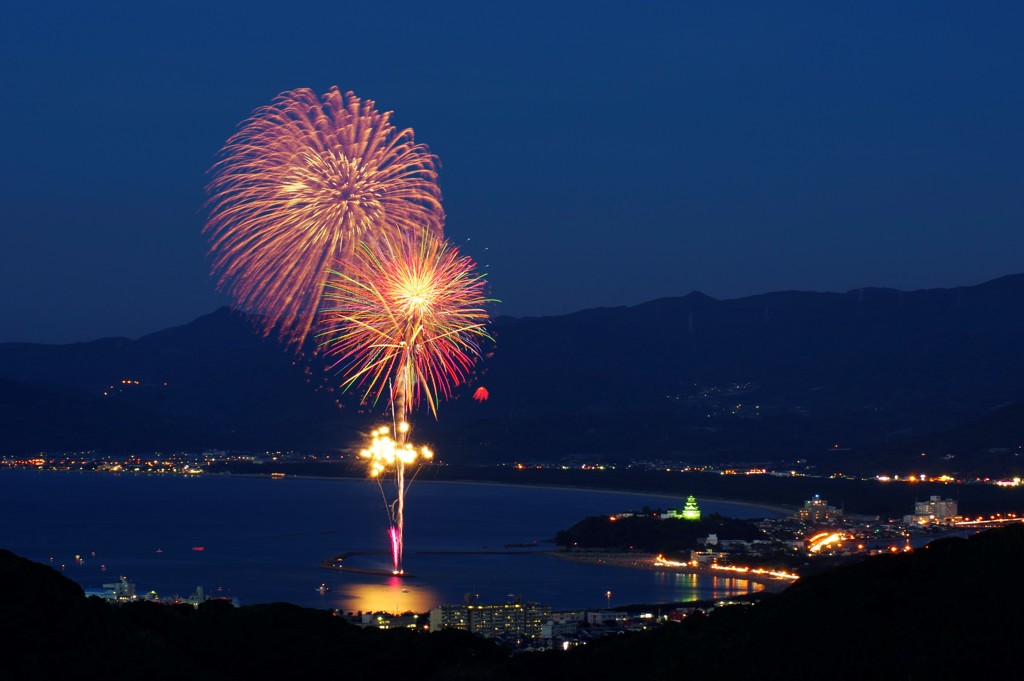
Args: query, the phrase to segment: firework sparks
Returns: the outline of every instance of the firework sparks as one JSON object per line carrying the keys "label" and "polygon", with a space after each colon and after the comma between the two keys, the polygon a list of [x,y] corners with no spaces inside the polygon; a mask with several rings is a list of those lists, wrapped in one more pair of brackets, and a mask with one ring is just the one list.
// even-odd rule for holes
{"label": "firework sparks", "polygon": [[425,400],[435,415],[439,399],[450,397],[452,389],[465,381],[480,353],[479,341],[489,338],[486,328],[487,316],[484,277],[474,273],[474,262],[438,238],[428,236],[417,241],[388,242],[382,253],[364,245],[350,262],[349,271],[332,271],[324,297],[328,306],[324,311],[321,349],[345,373],[344,389],[358,384],[375,402],[391,387],[389,397],[399,423],[405,422],[412,407]]}
{"label": "firework sparks", "polygon": [[[419,460],[430,460],[433,456],[432,450],[424,446],[417,448],[405,439],[409,429],[408,424],[403,422],[399,426],[400,441],[393,440],[387,427],[380,427],[372,432],[370,445],[359,452],[360,457],[367,460],[370,466],[370,475],[378,481],[388,509],[390,524],[388,534],[390,542],[394,571],[397,575],[402,572],[405,494],[407,490],[405,467]],[[388,471],[393,472],[394,499],[390,500],[381,483],[381,477]]]}
{"label": "firework sparks", "polygon": [[[403,436],[401,443],[390,437],[390,431],[385,425],[372,432],[370,445],[360,451],[359,456],[369,462],[371,476],[376,478],[390,469],[403,465],[409,465],[420,459],[429,460],[433,458],[433,452],[427,447],[423,446],[418,448],[406,441]],[[399,425],[399,430],[403,435],[408,432],[408,424],[404,423]]]}
{"label": "firework sparks", "polygon": [[242,309],[260,314],[265,335],[276,329],[283,341],[299,345],[306,338],[317,312],[329,268],[350,257],[360,242],[374,246],[381,238],[414,238],[442,232],[444,216],[435,165],[436,161],[424,145],[415,143],[412,129],[397,130],[390,122],[391,112],[377,112],[374,102],[334,88],[320,98],[306,88],[281,93],[271,105],[258,109],[224,145],[207,189],[209,216],[204,231],[210,239],[213,272],[221,289],[231,294]]}
{"label": "firework sparks", "polygon": [[322,316],[321,351],[344,371],[346,389],[358,384],[376,401],[386,392],[396,420],[396,440],[391,439],[386,429],[375,430],[370,446],[360,454],[370,462],[370,475],[378,479],[386,469],[394,472],[395,499],[390,502],[385,494],[391,518],[390,534],[395,572],[401,572],[407,466],[433,455],[427,449],[418,450],[407,442],[409,411],[420,399],[427,401],[436,417],[437,402],[465,380],[480,353],[479,342],[488,336],[484,277],[474,274],[473,262],[437,237],[427,236],[416,241],[386,242],[380,251],[364,245],[351,260],[347,271],[332,271],[324,297],[328,305]]}

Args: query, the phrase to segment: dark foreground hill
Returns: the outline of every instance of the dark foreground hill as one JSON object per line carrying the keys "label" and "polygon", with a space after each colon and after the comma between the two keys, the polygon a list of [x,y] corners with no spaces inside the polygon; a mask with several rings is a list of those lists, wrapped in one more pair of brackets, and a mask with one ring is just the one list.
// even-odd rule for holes
{"label": "dark foreground hill", "polygon": [[605,638],[578,649],[510,657],[491,643],[456,631],[425,635],[410,631],[361,630],[325,612],[281,604],[236,608],[216,602],[197,608],[142,603],[119,607],[84,597],[80,589],[53,570],[0,550],[0,580],[8,587],[0,605],[0,648],[3,652],[4,679],[55,678],[67,672],[88,678],[162,678],[221,679],[343,677],[405,679],[833,679],[915,679],[1020,678],[1015,619],[1024,605],[1024,588],[1012,578],[1024,555],[1024,526],[1016,525],[962,539],[944,539],[912,554],[882,556],[807,578],[754,606],[726,606],[653,631]]}
{"label": "dark foreground hill", "polygon": [[388,678],[400,681],[418,679],[484,678],[503,667],[506,657],[493,643],[462,632],[453,631],[427,636],[408,630],[388,631],[358,628],[324,610],[315,610],[282,603],[235,608],[226,602],[210,601],[197,608],[144,602],[115,606],[94,597],[86,599],[81,588],[52,569],[0,550],[0,579],[5,585],[5,596],[0,601],[0,676],[7,680],[73,678],[102,679],[239,679]]}
{"label": "dark foreground hill", "polygon": [[[441,406],[437,422],[425,411],[416,418],[416,429],[449,461],[567,460],[614,461],[666,459],[684,462],[754,461],[807,459],[847,471],[895,459],[934,464],[944,472],[973,471],[995,451],[1024,452],[1024,352],[1024,275],[1013,275],[976,286],[907,292],[865,288],[842,294],[788,291],[721,301],[696,293],[630,307],[596,309],[555,317],[494,320],[494,340],[472,381]],[[224,309],[185,325],[133,340],[107,339],[70,345],[0,344],[0,455],[58,449],[310,449],[330,451],[349,449],[384,416],[383,406],[361,406],[357,395],[340,396],[337,375],[325,373],[309,349],[300,358],[253,334],[245,317]],[[476,387],[486,387],[491,397],[483,403],[470,399]]]}
{"label": "dark foreground hill", "polygon": [[1020,678],[1022,671],[1016,655],[1017,615],[1024,603],[1024,588],[1011,577],[1024,556],[1024,526],[1018,525],[963,538],[941,539],[912,554],[879,556],[803,579],[780,594],[767,597],[753,607],[730,606],[648,634],[610,639],[600,646],[582,648],[573,656],[551,656],[542,678],[584,678],[590,674],[619,673],[645,679],[925,679]]}

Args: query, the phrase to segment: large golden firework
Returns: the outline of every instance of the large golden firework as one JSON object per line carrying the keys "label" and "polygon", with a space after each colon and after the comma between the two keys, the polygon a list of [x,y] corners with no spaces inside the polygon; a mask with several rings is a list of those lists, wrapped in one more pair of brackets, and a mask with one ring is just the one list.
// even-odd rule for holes
{"label": "large golden firework", "polygon": [[383,249],[363,245],[351,259],[347,269],[333,270],[327,281],[320,329],[320,347],[343,371],[345,389],[358,384],[375,401],[387,390],[399,424],[405,422],[409,411],[421,399],[427,401],[435,415],[438,399],[449,397],[453,388],[464,382],[480,353],[479,341],[488,338],[485,284],[483,276],[475,273],[473,261],[440,238],[431,236],[416,240],[383,241]]}
{"label": "large golden firework", "polygon": [[343,94],[334,86],[320,100],[309,88],[281,93],[271,105],[257,109],[224,146],[207,188],[209,216],[204,231],[210,239],[213,272],[221,289],[231,294],[242,309],[260,314],[266,335],[275,330],[287,343],[302,344],[317,313],[329,268],[343,269],[359,243],[375,250],[382,239],[417,241],[425,235],[442,233],[444,217],[437,181],[436,160],[425,145],[415,143],[412,129],[397,130],[390,122],[391,112],[377,112],[372,100],[361,100],[350,92]]}
{"label": "large golden firework", "polygon": [[406,435],[410,426],[404,422],[398,429],[400,436],[398,440],[391,438],[389,427],[383,426],[376,429],[371,433],[371,439],[369,445],[359,451],[359,456],[369,462],[370,476],[376,478],[386,471],[397,466],[403,466],[412,464],[419,460],[429,460],[433,458],[433,452],[426,446],[416,446],[406,440]]}

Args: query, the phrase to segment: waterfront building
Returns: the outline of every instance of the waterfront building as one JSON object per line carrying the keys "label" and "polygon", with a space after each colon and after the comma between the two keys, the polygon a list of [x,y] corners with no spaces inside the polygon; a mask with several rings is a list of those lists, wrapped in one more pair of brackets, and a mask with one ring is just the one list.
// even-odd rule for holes
{"label": "waterfront building", "polygon": [[586,621],[586,610],[576,610],[572,611],[560,611],[552,612],[551,620],[557,624],[572,622],[576,622],[577,623]]}
{"label": "waterfront building", "polygon": [[541,634],[541,638],[548,639],[552,639],[556,637],[560,637],[573,636],[577,634],[579,630],[579,623],[575,621],[567,622],[561,622],[549,621],[542,625]]}
{"label": "waterfront building", "polygon": [[127,577],[121,576],[118,582],[103,584],[101,590],[95,590],[87,589],[85,592],[87,596],[97,596],[110,602],[121,603],[140,600],[136,593],[136,585],[128,581]]}
{"label": "waterfront building", "polygon": [[351,618],[348,620],[364,628],[391,629],[415,629],[418,625],[418,615],[412,614],[395,615],[383,612],[369,612],[360,614],[357,618]]}
{"label": "waterfront building", "polygon": [[627,618],[627,614],[619,611],[603,610],[598,611],[587,611],[587,623],[592,626],[613,626],[621,624],[625,622]]}
{"label": "waterfront building", "polygon": [[843,515],[842,510],[831,506],[816,493],[813,498],[804,502],[803,507],[797,511],[797,518],[802,521],[808,523],[818,523],[831,521],[841,519]]}
{"label": "waterfront building", "polygon": [[712,564],[723,565],[728,564],[729,560],[729,554],[709,548],[704,550],[691,550],[690,557],[690,561],[699,565],[714,565]]}
{"label": "waterfront building", "polygon": [[429,627],[431,632],[446,629],[450,629],[469,630],[469,623],[468,606],[463,604],[441,604],[431,609],[429,613]]}
{"label": "waterfront building", "polygon": [[904,516],[904,522],[908,524],[930,524],[934,523],[945,524],[951,523],[958,518],[958,502],[951,499],[942,499],[939,495],[934,495],[924,502],[915,502],[914,515]]}
{"label": "waterfront building", "polygon": [[102,584],[102,590],[86,589],[85,592],[86,596],[96,596],[113,603],[124,603],[142,600],[147,600],[154,601],[158,600],[157,593],[152,591],[144,595],[137,594],[135,583],[129,582],[127,577],[121,576],[118,582]]}
{"label": "waterfront building", "polygon": [[430,631],[438,631],[444,629],[461,629],[489,638],[497,638],[510,635],[517,636],[537,637],[541,636],[543,624],[552,619],[551,606],[529,602],[514,602],[503,604],[442,604],[430,610]]}

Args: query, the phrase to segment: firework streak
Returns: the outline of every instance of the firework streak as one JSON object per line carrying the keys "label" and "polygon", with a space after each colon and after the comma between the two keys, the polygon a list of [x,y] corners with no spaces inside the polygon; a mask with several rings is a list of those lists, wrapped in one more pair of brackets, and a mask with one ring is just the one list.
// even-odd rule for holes
{"label": "firework streak", "polygon": [[[417,448],[405,440],[409,429],[408,424],[404,423],[397,428],[401,442],[391,438],[388,427],[380,427],[372,432],[370,445],[360,452],[360,457],[368,460],[370,467],[370,475],[378,482],[388,510],[390,525],[388,534],[390,541],[393,564],[395,573],[402,573],[405,494],[407,490],[406,467],[420,460],[430,460],[434,455],[428,447]],[[389,472],[393,473],[393,500],[385,490],[382,481],[383,474]]]}
{"label": "firework streak", "polygon": [[371,460],[371,475],[378,477],[386,468],[394,471],[396,496],[389,506],[392,522],[391,535],[395,570],[400,572],[404,522],[405,468],[416,460],[415,451],[407,442],[409,412],[419,401],[426,401],[435,415],[439,398],[451,396],[452,389],[465,381],[480,352],[479,342],[487,338],[484,279],[474,273],[473,261],[439,239],[428,235],[417,242],[384,240],[384,253],[364,244],[350,262],[347,271],[335,270],[327,280],[320,349],[346,376],[343,387],[362,387],[365,399],[379,400],[385,393],[394,409],[397,442],[382,444],[387,456],[370,454],[387,432],[374,431],[372,447],[361,455]]}

